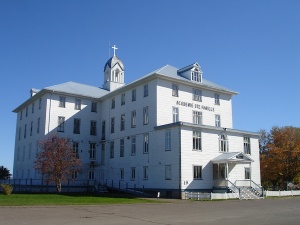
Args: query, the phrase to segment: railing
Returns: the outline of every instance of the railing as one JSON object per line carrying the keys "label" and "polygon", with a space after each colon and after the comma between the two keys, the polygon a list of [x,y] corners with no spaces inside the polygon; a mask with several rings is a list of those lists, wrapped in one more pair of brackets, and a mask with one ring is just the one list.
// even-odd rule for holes
{"label": "railing", "polygon": [[237,197],[240,198],[240,190],[235,184],[228,180],[227,181],[227,187],[239,196]]}
{"label": "railing", "polygon": [[257,184],[252,180],[236,180],[235,183],[236,186],[239,187],[249,187],[251,188],[253,193],[254,193],[259,197],[263,197],[263,187],[258,185],[259,184]]}

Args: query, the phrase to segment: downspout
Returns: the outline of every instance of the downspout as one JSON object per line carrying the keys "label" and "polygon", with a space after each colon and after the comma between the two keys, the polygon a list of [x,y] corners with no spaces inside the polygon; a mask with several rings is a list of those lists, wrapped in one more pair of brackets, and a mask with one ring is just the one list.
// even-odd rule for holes
{"label": "downspout", "polygon": [[49,113],[48,120],[48,134],[50,130],[50,123],[51,117],[51,113],[52,99],[52,95],[54,91],[52,91],[50,97],[50,102],[49,111],[48,115]]}
{"label": "downspout", "polygon": [[182,189],[181,178],[182,180],[181,174],[182,176],[181,171],[181,123],[179,126],[179,139],[178,137],[179,143],[179,185],[180,197],[182,200]]}

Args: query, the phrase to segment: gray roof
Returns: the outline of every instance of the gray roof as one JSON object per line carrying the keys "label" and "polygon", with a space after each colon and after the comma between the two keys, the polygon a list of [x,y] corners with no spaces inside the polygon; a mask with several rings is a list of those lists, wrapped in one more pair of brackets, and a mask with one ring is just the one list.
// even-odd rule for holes
{"label": "gray roof", "polygon": [[70,81],[71,82],[68,82],[56,85],[51,86],[44,88],[45,90],[63,93],[78,95],[87,97],[96,98],[100,98],[110,92],[106,90],[98,87],[83,84]]}
{"label": "gray roof", "polygon": [[112,57],[108,60],[104,66],[104,71],[105,71],[106,66],[110,66],[108,67],[111,68],[115,66],[117,64],[119,64],[122,69],[124,70],[124,65],[122,61],[116,56],[114,56]]}
{"label": "gray roof", "polygon": [[[193,81],[189,80],[186,78],[179,75],[178,72],[179,69],[169,65],[167,65],[163,67],[154,71],[151,73],[149,75],[154,73],[169,77],[180,80],[185,81],[187,81],[194,84],[198,84],[198,85],[211,88],[216,89],[223,91],[230,92],[233,94],[237,94],[238,93],[234,91],[220,85],[214,83],[205,79],[202,79],[202,83],[200,83]],[[194,65],[193,63],[192,65]]]}
{"label": "gray roof", "polygon": [[255,161],[248,156],[241,152],[225,152],[227,153],[223,153],[220,155],[211,160],[214,163],[219,163],[232,162],[239,163],[251,162]]}

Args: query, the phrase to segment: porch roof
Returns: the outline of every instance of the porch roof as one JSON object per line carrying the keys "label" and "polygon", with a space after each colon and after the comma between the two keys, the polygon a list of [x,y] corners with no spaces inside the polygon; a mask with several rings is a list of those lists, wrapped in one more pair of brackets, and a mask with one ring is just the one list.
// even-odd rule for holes
{"label": "porch roof", "polygon": [[247,155],[241,152],[226,152],[228,153],[223,153],[220,155],[211,160],[212,163],[247,163],[254,162],[254,160],[252,159]]}

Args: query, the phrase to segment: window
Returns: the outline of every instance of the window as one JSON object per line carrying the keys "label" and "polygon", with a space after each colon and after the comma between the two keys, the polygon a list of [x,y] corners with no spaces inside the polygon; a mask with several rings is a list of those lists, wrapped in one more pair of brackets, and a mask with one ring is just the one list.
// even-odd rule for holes
{"label": "window", "polygon": [[245,170],[245,179],[251,179],[251,168],[250,167],[246,167]]}
{"label": "window", "polygon": [[34,112],[34,103],[32,103],[32,115]]}
{"label": "window", "polygon": [[104,165],[105,163],[105,143],[102,143],[101,146],[101,165]]}
{"label": "window", "polygon": [[172,170],[171,165],[165,165],[165,180],[171,180],[172,178],[172,172],[171,174]]}
{"label": "window", "polygon": [[202,166],[193,166],[193,179],[202,179]]}
{"label": "window", "polygon": [[90,135],[94,135],[93,136],[97,135],[97,121],[91,121],[90,126]]}
{"label": "window", "polygon": [[97,102],[92,102],[91,107],[91,112],[97,112]]}
{"label": "window", "polygon": [[148,95],[148,84],[145,84],[144,87],[144,97],[147,97]]}
{"label": "window", "polygon": [[75,109],[77,110],[81,110],[81,99],[75,99]]}
{"label": "window", "polygon": [[136,89],[133,89],[132,92],[132,102],[136,101]]}
{"label": "window", "polygon": [[136,170],[135,172],[135,167],[131,167],[131,180],[135,180],[135,174]]}
{"label": "window", "polygon": [[220,115],[218,114],[216,114],[215,117],[215,126],[217,127],[221,127]]}
{"label": "window", "polygon": [[79,172],[75,171],[72,173],[72,179],[74,179],[72,180],[77,179],[78,173]]}
{"label": "window", "polygon": [[177,107],[173,107],[172,111],[173,117],[173,122],[178,122],[179,120],[179,109]]}
{"label": "window", "polygon": [[173,84],[172,87],[172,96],[178,97],[179,96],[178,93],[178,85]]}
{"label": "window", "polygon": [[121,117],[120,129],[121,131],[125,130],[125,114],[122,114]]}
{"label": "window", "polygon": [[41,97],[39,100],[39,107],[37,108],[41,109],[42,101]]}
{"label": "window", "polygon": [[25,124],[24,131],[24,140],[26,137],[27,125],[28,124]]}
{"label": "window", "polygon": [[28,114],[28,107],[26,107],[26,115],[25,115],[27,118]]}
{"label": "window", "polygon": [[39,133],[40,129],[40,118],[38,118],[37,129],[37,133]]}
{"label": "window", "polygon": [[80,134],[80,119],[74,119],[73,133],[76,134]]}
{"label": "window", "polygon": [[145,125],[149,123],[149,122],[148,107],[149,106],[143,108],[143,124]]}
{"label": "window", "polygon": [[227,140],[225,135],[223,134],[222,133],[219,137],[219,151],[222,152],[228,152],[228,140]]}
{"label": "window", "polygon": [[124,180],[124,168],[120,168],[120,180]]}
{"label": "window", "polygon": [[196,124],[202,124],[202,112],[198,111],[193,111],[193,123]]}
{"label": "window", "polygon": [[105,140],[105,132],[106,122],[104,121],[102,121],[102,140]]}
{"label": "window", "polygon": [[21,127],[19,127],[19,141],[21,138]]}
{"label": "window", "polygon": [[90,149],[89,153],[90,155],[90,159],[96,159],[96,143],[90,143]]}
{"label": "window", "polygon": [[149,152],[149,134],[147,133],[145,134],[144,135],[144,145],[143,152],[144,154],[148,154]]}
{"label": "window", "polygon": [[120,139],[120,157],[124,157],[124,139],[122,139],[124,138]]}
{"label": "window", "polygon": [[137,137],[133,136],[131,138],[131,155],[135,155],[136,153],[136,138]]}
{"label": "window", "polygon": [[73,151],[75,155],[76,158],[79,158],[79,143],[77,142],[73,142]]}
{"label": "window", "polygon": [[30,132],[30,136],[32,136],[33,128],[33,121],[31,121]]}
{"label": "window", "polygon": [[216,93],[214,94],[215,100],[215,105],[220,105],[220,95]]}
{"label": "window", "polygon": [[89,180],[94,180],[94,170],[90,170],[89,173]]}
{"label": "window", "polygon": [[249,137],[245,137],[243,138],[244,142],[244,153],[247,154],[251,154],[250,142],[250,138]]}
{"label": "window", "polygon": [[192,76],[192,81],[199,82],[199,83],[202,82],[202,78],[201,73],[196,67],[194,71],[193,70],[191,74]]}
{"label": "window", "polygon": [[22,120],[23,115],[23,111],[21,111],[20,114],[20,120]]}
{"label": "window", "polygon": [[135,110],[131,112],[131,126],[132,128],[136,127],[136,110]]}
{"label": "window", "polygon": [[111,119],[111,133],[114,133],[114,129],[115,119],[113,116]]}
{"label": "window", "polygon": [[199,131],[195,131],[194,129],[193,134],[193,150],[196,150],[200,151],[202,150],[201,139],[201,132]]}
{"label": "window", "polygon": [[112,98],[111,103],[111,109],[114,109],[115,107],[115,98]]}
{"label": "window", "polygon": [[148,168],[149,170],[148,166],[144,166],[143,169],[143,178],[144,180],[148,180]]}
{"label": "window", "polygon": [[124,92],[121,96],[121,105],[125,105],[125,94]]}
{"label": "window", "polygon": [[169,129],[168,128],[165,132],[165,149],[166,151],[170,151],[171,149],[171,130]]}
{"label": "window", "polygon": [[59,107],[61,107],[65,108],[65,106],[66,98],[61,96],[59,98]]}
{"label": "window", "polygon": [[114,141],[111,141],[110,144],[110,158],[114,158]]}
{"label": "window", "polygon": [[193,99],[194,101],[198,101],[201,102],[202,100],[202,91],[197,89],[193,89]]}
{"label": "window", "polygon": [[60,117],[59,115],[58,119],[58,123],[57,132],[64,132],[64,129],[65,117]]}

